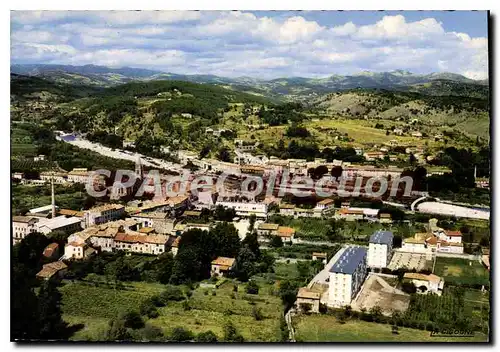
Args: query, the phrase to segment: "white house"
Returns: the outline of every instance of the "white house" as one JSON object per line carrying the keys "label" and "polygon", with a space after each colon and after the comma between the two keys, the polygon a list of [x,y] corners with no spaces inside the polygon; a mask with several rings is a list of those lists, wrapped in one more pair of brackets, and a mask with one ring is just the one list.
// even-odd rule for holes
{"label": "white house", "polygon": [[25,216],[13,216],[12,221],[12,227],[13,245],[19,242],[23,239],[29,234],[37,231],[36,224],[39,220],[39,219],[35,217]]}
{"label": "white house", "polygon": [[[432,274],[427,275],[419,273],[404,273],[404,280],[409,280],[415,285],[417,289],[417,293],[425,294],[432,293],[436,294],[440,296],[442,292],[444,285],[444,279],[436,275]],[[425,289],[421,288],[425,286]]]}
{"label": "white house", "polygon": [[388,231],[384,231],[378,230],[371,235],[369,242],[367,261],[367,265],[372,268],[385,268],[389,264],[391,257],[392,253],[393,239],[393,233]]}
{"label": "white house", "polygon": [[351,246],[346,248],[334,264],[330,270],[329,293],[328,305],[334,307],[342,307],[351,304],[352,299],[354,298],[361,288],[367,274],[367,267],[366,262],[367,252],[365,248]]}

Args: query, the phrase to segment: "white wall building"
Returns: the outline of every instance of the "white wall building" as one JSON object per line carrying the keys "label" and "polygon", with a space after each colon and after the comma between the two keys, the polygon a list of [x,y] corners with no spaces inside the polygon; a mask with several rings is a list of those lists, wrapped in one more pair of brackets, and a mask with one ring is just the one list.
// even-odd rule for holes
{"label": "white wall building", "polygon": [[19,242],[23,239],[29,234],[37,231],[36,223],[40,220],[36,217],[22,216],[13,216],[12,221],[12,229],[13,245]]}
{"label": "white wall building", "polygon": [[384,231],[378,230],[372,234],[369,241],[369,245],[367,259],[367,265],[372,268],[383,268],[387,267],[390,261],[392,255],[393,239],[393,233],[388,231]]}
{"label": "white wall building", "polygon": [[328,305],[334,307],[341,307],[352,304],[351,302],[359,291],[367,275],[367,267],[366,263],[367,251],[364,247],[356,247],[350,246],[339,257],[330,270],[329,293]]}
{"label": "white wall building", "polygon": [[220,205],[224,207],[234,209],[238,216],[249,216],[253,214],[257,217],[262,218],[267,218],[268,209],[268,205],[264,203],[246,202],[239,202],[221,201],[217,201],[216,206]]}
{"label": "white wall building", "polygon": [[73,233],[77,231],[81,230],[81,219],[77,217],[67,217],[62,215],[54,218],[47,219],[45,218],[39,220],[36,224],[37,231],[46,235],[52,232],[56,231],[60,231],[68,233]]}
{"label": "white wall building", "polygon": [[86,226],[96,225],[119,219],[122,217],[125,211],[125,206],[118,204],[107,204],[92,208],[84,212],[84,216],[83,219]]}

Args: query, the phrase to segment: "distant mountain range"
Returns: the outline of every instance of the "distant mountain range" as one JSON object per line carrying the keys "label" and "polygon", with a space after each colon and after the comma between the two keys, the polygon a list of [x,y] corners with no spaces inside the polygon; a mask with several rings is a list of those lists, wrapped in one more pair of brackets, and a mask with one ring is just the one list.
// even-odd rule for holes
{"label": "distant mountain range", "polygon": [[[412,91],[417,91],[432,95],[460,95],[464,92],[473,92],[478,97],[488,97],[488,80],[473,80],[458,74],[448,73],[415,74],[404,70],[399,70],[388,72],[370,72],[366,71],[352,75],[334,75],[324,78],[314,78],[294,77],[265,80],[248,77],[229,78],[212,75],[188,75],[171,73],[154,70],[127,67],[115,68],[94,65],[76,66],[69,65],[15,64],[11,66],[11,73],[39,77],[62,83],[107,87],[134,81],[169,80],[178,80],[199,83],[217,84],[228,88],[253,94],[290,99],[301,99],[313,97],[334,91],[346,90],[360,88],[369,88]],[[446,86],[444,94],[440,90],[442,86]],[[450,84],[442,84],[445,80]]]}

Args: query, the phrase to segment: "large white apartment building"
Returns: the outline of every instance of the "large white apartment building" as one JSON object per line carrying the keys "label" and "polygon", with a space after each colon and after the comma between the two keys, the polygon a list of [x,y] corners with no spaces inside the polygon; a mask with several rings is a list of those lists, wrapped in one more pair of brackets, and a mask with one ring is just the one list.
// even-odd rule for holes
{"label": "large white apartment building", "polygon": [[378,230],[373,233],[370,238],[369,243],[367,261],[367,265],[372,268],[385,268],[389,264],[391,257],[392,253],[393,241],[393,233],[388,231],[384,231]]}
{"label": "large white apartment building", "polygon": [[341,307],[352,304],[351,302],[359,291],[367,275],[367,266],[366,262],[367,252],[366,248],[350,246],[346,248],[334,264],[330,270],[329,285],[329,296],[328,305],[334,307]]}

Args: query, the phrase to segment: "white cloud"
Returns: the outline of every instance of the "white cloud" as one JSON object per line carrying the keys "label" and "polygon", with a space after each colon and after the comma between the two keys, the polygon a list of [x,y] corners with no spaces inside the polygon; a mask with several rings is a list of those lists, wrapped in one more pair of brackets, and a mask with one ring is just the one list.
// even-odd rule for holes
{"label": "white cloud", "polygon": [[79,11],[61,12],[25,12],[12,11],[11,54],[13,62],[30,62],[142,66],[182,73],[224,74],[234,76],[250,75],[261,77],[296,75],[317,76],[337,73],[345,74],[363,70],[386,70],[405,69],[422,73],[445,70],[477,77],[487,77],[488,55],[487,38],[472,37],[468,34],[445,30],[442,23],[431,17],[409,23],[402,15],[384,17],[375,23],[359,26],[351,22],[328,27],[308,18],[294,15],[273,17],[241,11],[145,11],[85,12]]}

